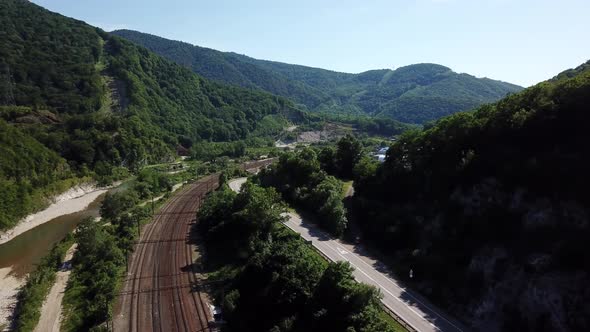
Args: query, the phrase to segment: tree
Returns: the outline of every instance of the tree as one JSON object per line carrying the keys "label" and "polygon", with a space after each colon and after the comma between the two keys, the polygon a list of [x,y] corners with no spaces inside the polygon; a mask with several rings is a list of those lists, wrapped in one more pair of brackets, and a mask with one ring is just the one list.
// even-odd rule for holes
{"label": "tree", "polygon": [[318,156],[318,160],[320,161],[321,168],[329,174],[336,175],[337,170],[336,159],[336,149],[331,146],[327,146],[321,150]]}
{"label": "tree", "polygon": [[339,262],[330,264],[321,277],[313,295],[312,304],[312,330],[317,331],[360,331],[379,331],[372,328],[379,327],[388,332],[387,324],[379,323],[378,310],[380,296],[378,290],[374,287],[356,282],[352,274],[353,269],[348,262]]}
{"label": "tree", "polygon": [[310,148],[306,148],[297,153],[287,153],[282,155],[278,163],[260,172],[257,179],[263,186],[271,186],[277,189],[285,200],[318,216],[318,225],[336,236],[341,236],[347,226],[346,212],[344,208],[341,196],[342,184],[337,178],[328,175],[321,168],[315,151]]}
{"label": "tree", "polygon": [[[88,218],[79,225],[75,237],[77,245],[77,250],[74,256],[74,269],[69,287],[78,289],[68,294],[76,294],[77,298],[75,301],[81,301],[84,308],[84,323],[86,328],[102,323],[108,314],[108,306],[104,305],[111,302],[116,296],[115,290],[121,267],[124,263],[124,256],[117,244],[116,238],[108,232],[106,228],[96,222],[92,218]],[[80,326],[79,329],[86,330]]]}
{"label": "tree", "polygon": [[109,220],[113,221],[122,214],[122,212],[127,210],[135,206],[139,200],[139,199],[135,191],[128,191],[116,193],[107,193],[101,205],[100,209],[100,213],[101,217]]}
{"label": "tree", "polygon": [[350,135],[346,135],[345,137],[341,138],[337,144],[336,158],[339,175],[343,178],[351,179],[353,175],[353,169],[362,156],[362,145],[354,136]]}
{"label": "tree", "polygon": [[357,183],[365,181],[370,177],[374,175],[378,167],[378,162],[371,158],[367,156],[363,156],[356,164],[353,169],[353,177],[355,182]]}
{"label": "tree", "polygon": [[341,193],[342,184],[339,180],[332,176],[327,176],[316,186],[312,190],[307,201],[312,211],[317,211],[318,215],[318,224],[332,234],[338,237],[341,237],[347,227],[348,222],[346,216],[346,212],[342,202]]}
{"label": "tree", "polygon": [[[219,262],[231,265],[235,274],[223,274],[223,278],[230,278],[214,284],[223,286],[221,302],[229,328],[242,331],[346,331],[391,332],[387,323],[380,318],[378,307],[379,294],[375,288],[355,283],[350,265],[341,263],[328,265],[300,236],[282,227],[277,227],[282,220],[282,205],[276,192],[271,188],[263,188],[248,182],[239,194],[235,194],[225,186],[208,196],[199,213],[199,229],[205,239],[206,251],[215,255],[206,255],[210,264],[212,256]],[[324,192],[322,188],[315,194],[332,196],[331,190]],[[324,187],[337,180],[331,176]]]}

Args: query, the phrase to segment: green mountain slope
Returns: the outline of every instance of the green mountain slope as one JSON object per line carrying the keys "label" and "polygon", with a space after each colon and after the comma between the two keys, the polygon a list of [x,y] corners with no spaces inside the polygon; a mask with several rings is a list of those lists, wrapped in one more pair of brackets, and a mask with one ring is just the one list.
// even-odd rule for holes
{"label": "green mountain slope", "polygon": [[316,107],[329,97],[320,91],[309,86],[289,79],[284,76],[244,61],[230,53],[225,53],[210,49],[191,45],[186,43],[169,40],[157,36],[135,32],[130,30],[119,30],[112,33],[125,38],[192,70],[196,73],[210,79],[247,88],[264,90],[280,96],[290,97],[295,101],[311,108]]}
{"label": "green mountain slope", "polygon": [[0,167],[0,223],[0,230],[10,225],[18,218],[22,216],[23,211],[31,211],[39,207],[39,201],[42,197],[43,190],[52,191],[51,185],[71,176],[67,163],[54,152],[47,148],[31,137],[8,123],[0,118]]}
{"label": "green mountain slope", "polygon": [[355,183],[355,209],[360,226],[369,240],[390,257],[403,277],[412,268],[415,276],[411,282],[429,296],[451,308],[476,330],[552,331],[557,329],[580,331],[590,329],[590,293],[585,286],[590,282],[590,258],[584,254],[590,234],[590,178],[589,115],[590,95],[590,61],[576,69],[567,71],[550,80],[472,112],[459,113],[443,118],[426,130],[407,133],[389,150],[387,158],[374,175]]}
{"label": "green mountain slope", "polygon": [[137,43],[208,78],[245,87],[265,90],[291,99],[306,106],[310,110],[330,112],[360,113],[391,118],[405,122],[416,123],[423,123],[455,112],[468,110],[486,103],[494,102],[510,93],[518,92],[521,88],[515,85],[485,78],[481,79],[465,74],[458,74],[443,66],[432,64],[421,64],[402,67],[395,70],[386,69],[369,71],[358,74],[341,73],[323,69],[255,59],[240,54],[217,51],[130,30],[119,30],[112,33]]}
{"label": "green mountain slope", "polygon": [[[17,151],[16,142],[31,146],[31,158],[45,161],[47,152],[37,147],[39,142],[65,159],[74,176],[93,174],[108,178],[116,167],[135,169],[147,163],[171,159],[180,141],[226,141],[273,134],[287,118],[304,116],[286,99],[263,92],[222,85],[203,78],[182,67],[130,42],[78,21],[50,12],[25,0],[8,0],[0,2],[0,106],[22,106],[0,108],[0,115],[14,130],[15,135],[26,135],[27,139],[1,141],[2,149]],[[2,181],[28,181],[35,187],[36,175],[27,173],[19,174],[1,170]],[[0,228],[14,222],[14,217]]]}

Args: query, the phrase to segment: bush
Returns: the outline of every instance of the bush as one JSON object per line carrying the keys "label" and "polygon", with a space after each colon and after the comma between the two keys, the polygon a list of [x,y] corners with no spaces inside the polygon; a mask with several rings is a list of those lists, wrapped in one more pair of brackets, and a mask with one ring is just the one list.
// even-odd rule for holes
{"label": "bush", "polygon": [[41,262],[37,265],[36,269],[27,276],[27,281],[20,291],[18,297],[18,306],[16,310],[17,314],[15,321],[15,325],[18,331],[33,331],[37,325],[41,314],[40,310],[49,292],[55,281],[56,274],[60,267],[67,251],[72,245],[74,241],[72,236],[68,235],[67,237],[55,245],[51,250],[49,254],[42,258]]}
{"label": "bush", "polygon": [[341,199],[342,182],[332,176],[328,176],[320,167],[321,164],[314,150],[306,148],[296,153],[285,153],[279,158],[279,162],[261,171],[257,177],[257,181],[263,186],[271,186],[277,189],[285,200],[302,208],[317,217],[319,226],[336,236],[341,236],[347,227],[346,211]]}

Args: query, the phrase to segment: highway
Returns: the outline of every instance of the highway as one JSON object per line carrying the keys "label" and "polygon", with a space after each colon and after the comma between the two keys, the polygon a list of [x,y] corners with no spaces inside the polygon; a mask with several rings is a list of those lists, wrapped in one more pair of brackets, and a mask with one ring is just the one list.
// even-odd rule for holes
{"label": "highway", "polygon": [[[306,241],[311,241],[312,245],[331,261],[348,261],[355,269],[353,273],[357,281],[372,285],[380,289],[383,296],[382,301],[385,307],[392,311],[415,330],[420,332],[443,331],[469,331],[455,320],[449,317],[421,296],[407,289],[393,278],[382,263],[370,257],[360,245],[353,245],[345,243],[328,235],[320,230],[313,224],[303,221],[299,215],[290,211],[285,225],[302,236]],[[230,188],[235,191],[239,190],[240,185],[245,182],[243,178],[230,181]]]}

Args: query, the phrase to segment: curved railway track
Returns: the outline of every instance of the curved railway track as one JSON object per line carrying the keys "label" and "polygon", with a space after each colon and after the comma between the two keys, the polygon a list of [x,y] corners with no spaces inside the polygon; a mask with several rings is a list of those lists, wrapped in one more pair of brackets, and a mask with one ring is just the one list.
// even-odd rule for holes
{"label": "curved railway track", "polygon": [[[217,188],[219,175],[214,173],[182,188],[155,214],[152,222],[144,227],[141,236],[130,259],[129,270],[115,308],[114,331],[146,332],[155,331],[159,332],[176,331],[213,331],[209,323],[212,319],[208,306],[200,291],[201,287],[194,272],[192,253],[193,247],[190,243],[190,228],[203,197],[209,192]],[[270,164],[273,160],[269,159],[241,164],[243,170],[253,170]]]}

